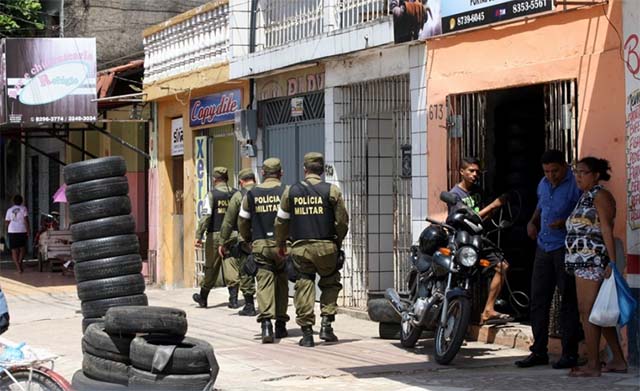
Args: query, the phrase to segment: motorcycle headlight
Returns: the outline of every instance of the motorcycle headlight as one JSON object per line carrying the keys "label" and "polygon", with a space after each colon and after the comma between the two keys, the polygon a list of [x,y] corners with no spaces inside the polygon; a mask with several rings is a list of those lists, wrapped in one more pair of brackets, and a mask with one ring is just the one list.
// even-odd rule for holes
{"label": "motorcycle headlight", "polygon": [[466,267],[470,267],[474,265],[478,260],[478,254],[476,250],[471,247],[465,246],[460,248],[457,255],[458,262],[462,265]]}

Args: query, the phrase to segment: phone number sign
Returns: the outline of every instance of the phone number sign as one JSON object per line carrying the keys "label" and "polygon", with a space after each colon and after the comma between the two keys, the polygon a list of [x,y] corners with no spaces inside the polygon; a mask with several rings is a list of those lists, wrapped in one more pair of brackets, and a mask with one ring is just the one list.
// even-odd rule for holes
{"label": "phone number sign", "polygon": [[553,10],[554,6],[554,0],[445,0],[441,1],[442,29],[443,34],[456,32],[468,29],[512,19],[534,14]]}

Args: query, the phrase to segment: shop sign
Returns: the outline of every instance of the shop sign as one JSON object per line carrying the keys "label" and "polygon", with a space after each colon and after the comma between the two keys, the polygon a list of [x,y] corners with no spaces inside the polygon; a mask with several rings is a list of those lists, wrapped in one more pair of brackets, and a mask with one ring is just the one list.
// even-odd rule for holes
{"label": "shop sign", "polygon": [[419,39],[425,39],[443,34],[452,33],[543,12],[554,10],[554,0],[419,0],[411,1],[389,0],[389,11],[393,14],[394,24],[394,39],[396,43]]}
{"label": "shop sign", "polygon": [[179,156],[184,154],[184,146],[183,117],[172,119],[171,124],[171,156]]}
{"label": "shop sign", "polygon": [[196,184],[195,189],[196,215],[198,221],[208,210],[207,200],[208,186],[207,161],[207,148],[208,136],[199,136],[195,138],[194,154],[195,158],[195,176]]}
{"label": "shop sign", "polygon": [[303,116],[304,112],[304,97],[297,97],[291,99],[291,117],[299,117]]}
{"label": "shop sign", "polygon": [[5,112],[9,123],[53,123],[76,122],[93,122],[97,119],[96,86],[96,42],[94,38],[7,38],[5,42],[4,61],[6,93]]}
{"label": "shop sign", "polygon": [[293,96],[313,92],[324,90],[325,80],[324,68],[319,66],[308,68],[274,76],[270,78],[262,79],[258,80],[257,84],[258,96],[259,100],[264,100],[276,98]]}
{"label": "shop sign", "polygon": [[235,112],[242,107],[242,93],[240,89],[228,91],[190,100],[190,126],[194,127],[198,126],[209,125],[229,121],[233,121],[235,117]]}

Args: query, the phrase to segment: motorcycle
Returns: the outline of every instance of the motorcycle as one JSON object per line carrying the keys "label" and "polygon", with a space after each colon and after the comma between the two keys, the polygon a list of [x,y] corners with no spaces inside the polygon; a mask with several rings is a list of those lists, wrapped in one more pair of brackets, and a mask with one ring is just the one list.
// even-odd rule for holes
{"label": "motorcycle", "polygon": [[455,195],[447,192],[442,192],[439,199],[451,206],[456,206],[456,210],[448,218],[446,222],[440,222],[429,218],[425,219],[432,224],[424,229],[420,236],[418,245],[411,248],[410,261],[412,268],[408,276],[409,288],[409,297],[403,300],[395,289],[389,287],[384,295],[401,317],[400,341],[402,346],[409,348],[414,347],[424,330],[435,331],[435,359],[439,364],[446,365],[452,361],[461,347],[471,316],[471,298],[472,286],[492,264],[479,256],[485,251],[501,252],[500,248],[487,238],[481,218],[474,211],[460,203]]}

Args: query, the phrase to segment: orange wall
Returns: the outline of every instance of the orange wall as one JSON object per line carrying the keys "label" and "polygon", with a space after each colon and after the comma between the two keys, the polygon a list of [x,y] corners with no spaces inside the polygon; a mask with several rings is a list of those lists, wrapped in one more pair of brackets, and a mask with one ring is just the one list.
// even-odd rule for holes
{"label": "orange wall", "polygon": [[[625,156],[625,98],[623,65],[620,55],[620,38],[604,16],[606,12],[612,23],[621,32],[621,1],[613,0],[608,4],[553,14],[497,27],[479,30],[428,41],[427,46],[427,105],[445,104],[446,95],[542,83],[564,79],[577,79],[578,84],[579,156],[594,155],[611,161],[613,179],[607,184],[617,200],[618,212],[616,236],[625,238],[626,183]],[[447,187],[446,170],[446,139],[445,120],[428,120],[427,144],[429,185],[429,214],[443,216],[446,212],[444,204],[438,198],[439,193]]]}

